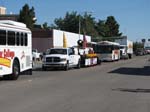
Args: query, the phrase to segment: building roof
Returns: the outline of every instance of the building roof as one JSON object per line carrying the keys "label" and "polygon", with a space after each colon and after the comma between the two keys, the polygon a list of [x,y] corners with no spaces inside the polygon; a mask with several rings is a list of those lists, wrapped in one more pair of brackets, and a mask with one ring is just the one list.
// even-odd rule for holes
{"label": "building roof", "polygon": [[0,20],[9,20],[18,21],[19,15],[17,14],[6,14],[4,15],[0,15]]}
{"label": "building roof", "polygon": [[38,29],[32,29],[32,38],[52,38],[53,32],[52,30]]}

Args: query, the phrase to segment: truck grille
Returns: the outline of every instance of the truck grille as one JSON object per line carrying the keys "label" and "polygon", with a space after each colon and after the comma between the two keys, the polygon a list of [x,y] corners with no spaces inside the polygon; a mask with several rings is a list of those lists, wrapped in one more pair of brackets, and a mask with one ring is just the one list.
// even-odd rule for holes
{"label": "truck grille", "polygon": [[46,62],[60,62],[60,58],[58,57],[47,57],[46,60]]}

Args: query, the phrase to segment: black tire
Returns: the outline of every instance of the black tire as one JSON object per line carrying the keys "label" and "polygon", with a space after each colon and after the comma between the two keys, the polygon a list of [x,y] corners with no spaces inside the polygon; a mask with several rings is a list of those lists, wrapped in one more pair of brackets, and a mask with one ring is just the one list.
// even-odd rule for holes
{"label": "black tire", "polygon": [[46,67],[42,66],[42,70],[46,71],[48,69]]}
{"label": "black tire", "polygon": [[17,80],[20,74],[20,69],[19,62],[16,60],[14,60],[13,65],[13,72],[10,76],[10,79],[13,80]]}
{"label": "black tire", "polygon": [[96,64],[101,65],[101,59],[100,61],[98,57],[97,62],[98,63]]}
{"label": "black tire", "polygon": [[32,69],[29,69],[28,72],[29,75],[32,75]]}
{"label": "black tire", "polygon": [[81,68],[81,61],[79,60],[76,68],[79,69]]}
{"label": "black tire", "polygon": [[66,72],[69,68],[69,63],[68,60],[64,69]]}
{"label": "black tire", "polygon": [[128,54],[129,59],[132,59],[132,54]]}
{"label": "black tire", "polygon": [[3,78],[5,80],[10,80],[10,75],[4,75]]}

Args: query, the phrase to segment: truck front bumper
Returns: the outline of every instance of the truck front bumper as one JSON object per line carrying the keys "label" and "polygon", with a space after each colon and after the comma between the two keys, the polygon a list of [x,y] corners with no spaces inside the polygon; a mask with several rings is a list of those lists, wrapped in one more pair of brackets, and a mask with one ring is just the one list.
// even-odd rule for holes
{"label": "truck front bumper", "polygon": [[61,68],[62,68],[66,66],[66,62],[61,62],[63,63],[44,63],[43,62],[42,67],[49,68],[58,68],[56,67]]}

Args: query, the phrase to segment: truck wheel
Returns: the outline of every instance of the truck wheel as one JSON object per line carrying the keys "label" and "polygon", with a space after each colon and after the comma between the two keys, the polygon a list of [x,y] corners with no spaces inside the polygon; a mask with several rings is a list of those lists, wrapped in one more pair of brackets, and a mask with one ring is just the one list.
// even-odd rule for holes
{"label": "truck wheel", "polygon": [[100,65],[101,65],[101,60],[97,59],[97,64]]}
{"label": "truck wheel", "polygon": [[42,70],[46,71],[46,67],[42,66]]}
{"label": "truck wheel", "polygon": [[69,62],[67,62],[65,67],[64,69],[66,72],[69,68]]}
{"label": "truck wheel", "polygon": [[20,74],[20,70],[19,63],[17,60],[14,60],[13,65],[13,72],[10,76],[10,79],[13,80],[17,80]]}
{"label": "truck wheel", "polygon": [[80,69],[81,65],[81,64],[80,60],[79,60],[76,68],[79,69]]}
{"label": "truck wheel", "polygon": [[128,54],[129,59],[132,59],[132,55],[130,54]]}

